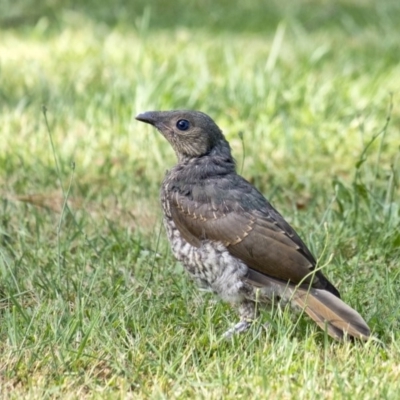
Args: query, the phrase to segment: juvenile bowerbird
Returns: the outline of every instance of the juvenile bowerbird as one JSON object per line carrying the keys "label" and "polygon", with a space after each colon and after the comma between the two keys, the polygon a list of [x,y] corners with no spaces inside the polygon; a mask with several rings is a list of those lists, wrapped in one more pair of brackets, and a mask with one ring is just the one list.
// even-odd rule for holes
{"label": "juvenile bowerbird", "polygon": [[295,231],[257,189],[237,173],[230,147],[222,132],[213,120],[203,112],[184,110],[171,111],[152,111],[137,115],[137,120],[150,124],[157,128],[173,147],[179,161],[166,175],[161,187],[161,202],[164,215],[164,224],[173,254],[183,265],[189,274],[200,287],[210,290],[226,301],[236,306],[241,320],[225,336],[246,330],[256,316],[256,302],[261,304],[277,301],[285,302],[303,310],[323,329],[332,337],[339,340],[350,337],[366,340],[370,335],[370,329],[360,314],[341,300],[339,292],[318,268],[314,257]]}

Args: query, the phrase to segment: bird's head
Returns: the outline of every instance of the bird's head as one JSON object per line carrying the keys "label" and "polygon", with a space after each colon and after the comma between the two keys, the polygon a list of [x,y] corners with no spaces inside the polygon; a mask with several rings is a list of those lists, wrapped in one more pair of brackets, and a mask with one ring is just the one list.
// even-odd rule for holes
{"label": "bird's head", "polygon": [[179,159],[188,158],[200,157],[209,153],[213,148],[221,143],[227,143],[220,129],[211,118],[202,112],[187,110],[178,110],[174,111],[152,111],[139,114],[136,119],[143,122],[148,123],[156,127],[170,143],[174,149]]}

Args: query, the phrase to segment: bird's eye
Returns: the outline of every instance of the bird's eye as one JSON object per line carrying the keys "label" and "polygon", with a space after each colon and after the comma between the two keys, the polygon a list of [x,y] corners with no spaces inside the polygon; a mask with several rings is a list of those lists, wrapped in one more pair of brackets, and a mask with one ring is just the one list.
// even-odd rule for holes
{"label": "bird's eye", "polygon": [[182,119],[177,121],[176,126],[179,130],[184,131],[186,131],[189,127],[190,126],[189,121],[185,120],[186,119]]}

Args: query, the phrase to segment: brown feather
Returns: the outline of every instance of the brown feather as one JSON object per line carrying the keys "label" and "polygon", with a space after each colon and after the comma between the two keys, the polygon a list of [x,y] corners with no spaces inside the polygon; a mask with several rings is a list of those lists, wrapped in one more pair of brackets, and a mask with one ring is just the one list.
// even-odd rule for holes
{"label": "brown feather", "polygon": [[[255,210],[237,212],[233,211],[240,203],[231,201],[220,209],[207,202],[201,203],[175,192],[171,197],[171,214],[176,225],[185,239],[193,245],[199,246],[199,239],[217,241],[223,243],[232,255],[241,259],[246,265],[264,274],[296,284],[303,282],[309,283],[313,282],[313,286],[317,288],[325,288],[328,281],[320,271],[310,275],[315,266],[315,261],[303,243],[292,229],[286,230],[281,227],[271,215]],[[214,197],[221,197],[221,190],[214,186],[211,192]]]}
{"label": "brown feather", "polygon": [[245,280],[255,286],[259,287],[261,291],[265,288],[271,289],[282,298],[291,301],[293,305],[300,307],[307,314],[324,330],[326,329],[329,335],[338,340],[342,340],[349,336],[367,341],[370,335],[370,329],[360,314],[331,293],[325,290],[310,288],[306,285],[298,286],[293,285],[262,275],[255,271],[250,270]]}
{"label": "brown feather", "polygon": [[341,300],[326,290],[314,289],[307,290],[300,288],[294,292],[293,297],[294,302],[304,309],[307,314],[323,329],[327,328],[329,334],[336,339],[341,340],[347,335],[360,339],[367,340],[371,334],[368,326],[362,317],[353,309]]}

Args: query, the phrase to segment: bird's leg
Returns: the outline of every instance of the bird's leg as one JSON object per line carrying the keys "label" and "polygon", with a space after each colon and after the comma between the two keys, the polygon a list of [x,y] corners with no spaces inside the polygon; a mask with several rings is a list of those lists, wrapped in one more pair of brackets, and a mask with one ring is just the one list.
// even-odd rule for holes
{"label": "bird's leg", "polygon": [[243,300],[245,301],[241,302],[238,308],[238,312],[240,319],[240,321],[222,335],[226,339],[230,339],[233,335],[237,334],[242,333],[248,330],[257,315],[254,301],[247,300]]}

